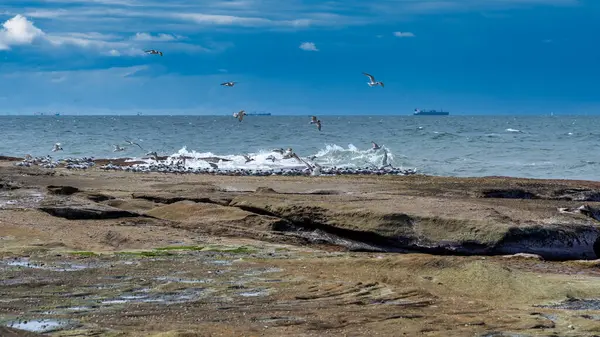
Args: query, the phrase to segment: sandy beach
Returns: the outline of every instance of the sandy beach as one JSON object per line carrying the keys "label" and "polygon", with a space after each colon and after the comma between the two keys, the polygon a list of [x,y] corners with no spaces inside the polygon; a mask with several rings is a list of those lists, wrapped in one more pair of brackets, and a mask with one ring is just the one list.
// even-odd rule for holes
{"label": "sandy beach", "polygon": [[32,336],[42,333],[53,336],[524,336],[600,336],[600,254],[598,208],[600,197],[600,182],[519,179],[502,177],[452,178],[416,175],[406,176],[265,177],[115,172],[96,169],[77,170],[18,167],[5,158],[0,164],[0,300],[1,336]]}

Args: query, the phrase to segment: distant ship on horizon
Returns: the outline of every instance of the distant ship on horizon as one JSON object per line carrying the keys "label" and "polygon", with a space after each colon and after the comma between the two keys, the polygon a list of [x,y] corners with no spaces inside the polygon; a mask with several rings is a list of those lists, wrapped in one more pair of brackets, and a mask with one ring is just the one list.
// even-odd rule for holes
{"label": "distant ship on horizon", "polygon": [[[34,115],[39,116],[43,116],[47,114],[43,112],[42,112],[35,112]],[[60,116],[60,113],[57,112],[52,115],[56,116]],[[53,113],[48,113],[51,114]]]}
{"label": "distant ship on horizon", "polygon": [[426,110],[415,109],[413,115],[419,115],[434,116],[445,115],[449,115],[449,112],[445,111],[430,110],[424,111]]}

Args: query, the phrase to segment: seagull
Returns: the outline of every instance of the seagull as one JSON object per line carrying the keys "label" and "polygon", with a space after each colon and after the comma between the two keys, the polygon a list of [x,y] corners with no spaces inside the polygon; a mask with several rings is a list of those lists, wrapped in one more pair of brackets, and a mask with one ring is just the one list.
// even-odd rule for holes
{"label": "seagull", "polygon": [[372,142],[372,148],[373,150],[377,150],[381,148],[379,145],[372,141],[371,144]]}
{"label": "seagull", "polygon": [[54,152],[59,151],[64,149],[61,147],[61,143],[55,143],[53,147],[52,152]]}
{"label": "seagull", "polygon": [[250,157],[247,155],[243,155],[243,156],[245,159],[245,163],[247,163],[251,161],[254,161],[255,159]]}
{"label": "seagull", "polygon": [[130,140],[125,139],[125,143],[126,142],[131,145],[135,145],[139,147],[140,149],[144,150],[139,144],[134,142]]}
{"label": "seagull", "polygon": [[207,163],[212,167],[210,168],[217,169],[218,169],[218,165],[214,163],[210,162]]}
{"label": "seagull", "polygon": [[158,162],[158,155],[156,151],[152,151],[154,152],[150,152],[145,155],[149,156],[153,157],[151,158]]}
{"label": "seagull", "polygon": [[113,152],[120,152],[125,150],[125,148],[118,145],[119,144],[114,144],[114,146],[113,144],[114,148]]}
{"label": "seagull", "polygon": [[316,124],[317,126],[317,128],[320,132],[321,130],[321,121],[319,120],[317,120]]}
{"label": "seagull", "polygon": [[145,53],[153,55],[158,55],[163,56],[163,53],[162,52],[157,50],[152,49],[150,50],[146,50]]}
{"label": "seagull", "polygon": [[276,158],[272,155],[270,155],[264,159],[268,160],[272,160],[270,161],[274,162],[276,161]]}
{"label": "seagull", "polygon": [[311,119],[310,124],[316,124],[318,120],[316,116],[312,116]]}
{"label": "seagull", "polygon": [[238,118],[239,122],[242,122],[243,119],[246,114],[244,110],[240,110],[242,111],[233,114],[233,117]]}
{"label": "seagull", "polygon": [[285,151],[283,148],[278,148],[280,149],[273,149],[272,152],[278,153],[283,155]]}
{"label": "seagull", "polygon": [[283,155],[283,159],[288,159],[294,157],[295,153],[294,155],[292,148],[288,148]]}
{"label": "seagull", "polygon": [[239,82],[230,81],[228,82],[221,83],[221,86],[232,87],[237,83]]}
{"label": "seagull", "polygon": [[371,75],[367,73],[364,72],[362,73],[368,77],[369,77],[370,80],[371,81],[366,83],[371,87],[379,85],[383,88],[385,83],[376,81],[375,80],[374,76]]}

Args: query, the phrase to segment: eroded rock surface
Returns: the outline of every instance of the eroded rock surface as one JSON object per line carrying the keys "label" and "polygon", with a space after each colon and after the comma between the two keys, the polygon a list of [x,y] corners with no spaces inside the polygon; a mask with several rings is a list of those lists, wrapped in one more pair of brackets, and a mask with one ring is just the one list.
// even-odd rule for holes
{"label": "eroded rock surface", "polygon": [[[600,329],[600,276],[595,251],[599,251],[598,222],[591,212],[562,212],[558,209],[576,210],[584,203],[592,211],[599,208],[593,197],[599,183],[495,178],[463,179],[427,177],[239,177],[145,174],[114,172],[6,168],[0,166],[0,180],[18,188],[0,188],[0,324],[32,329],[41,323],[46,336],[199,336],[212,335],[311,336],[342,335],[365,336],[594,336]],[[588,259],[575,261],[551,261],[555,259]]]}

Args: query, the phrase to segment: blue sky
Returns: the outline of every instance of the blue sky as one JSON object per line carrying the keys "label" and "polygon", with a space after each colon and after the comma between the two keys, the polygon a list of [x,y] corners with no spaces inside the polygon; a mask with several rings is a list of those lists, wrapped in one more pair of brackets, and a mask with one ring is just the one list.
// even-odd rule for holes
{"label": "blue sky", "polygon": [[[286,114],[410,114],[414,108],[442,108],[454,114],[571,114],[600,112],[600,0],[368,0],[323,1],[307,0],[169,0],[3,0],[0,5],[0,108],[0,113],[31,114],[36,111],[59,111],[70,114],[212,114],[230,114],[241,109]],[[370,73],[385,84],[385,88],[367,86],[363,71]],[[164,52],[164,57],[143,54],[144,49],[158,49]],[[223,81],[239,81],[234,88],[220,87]]]}

